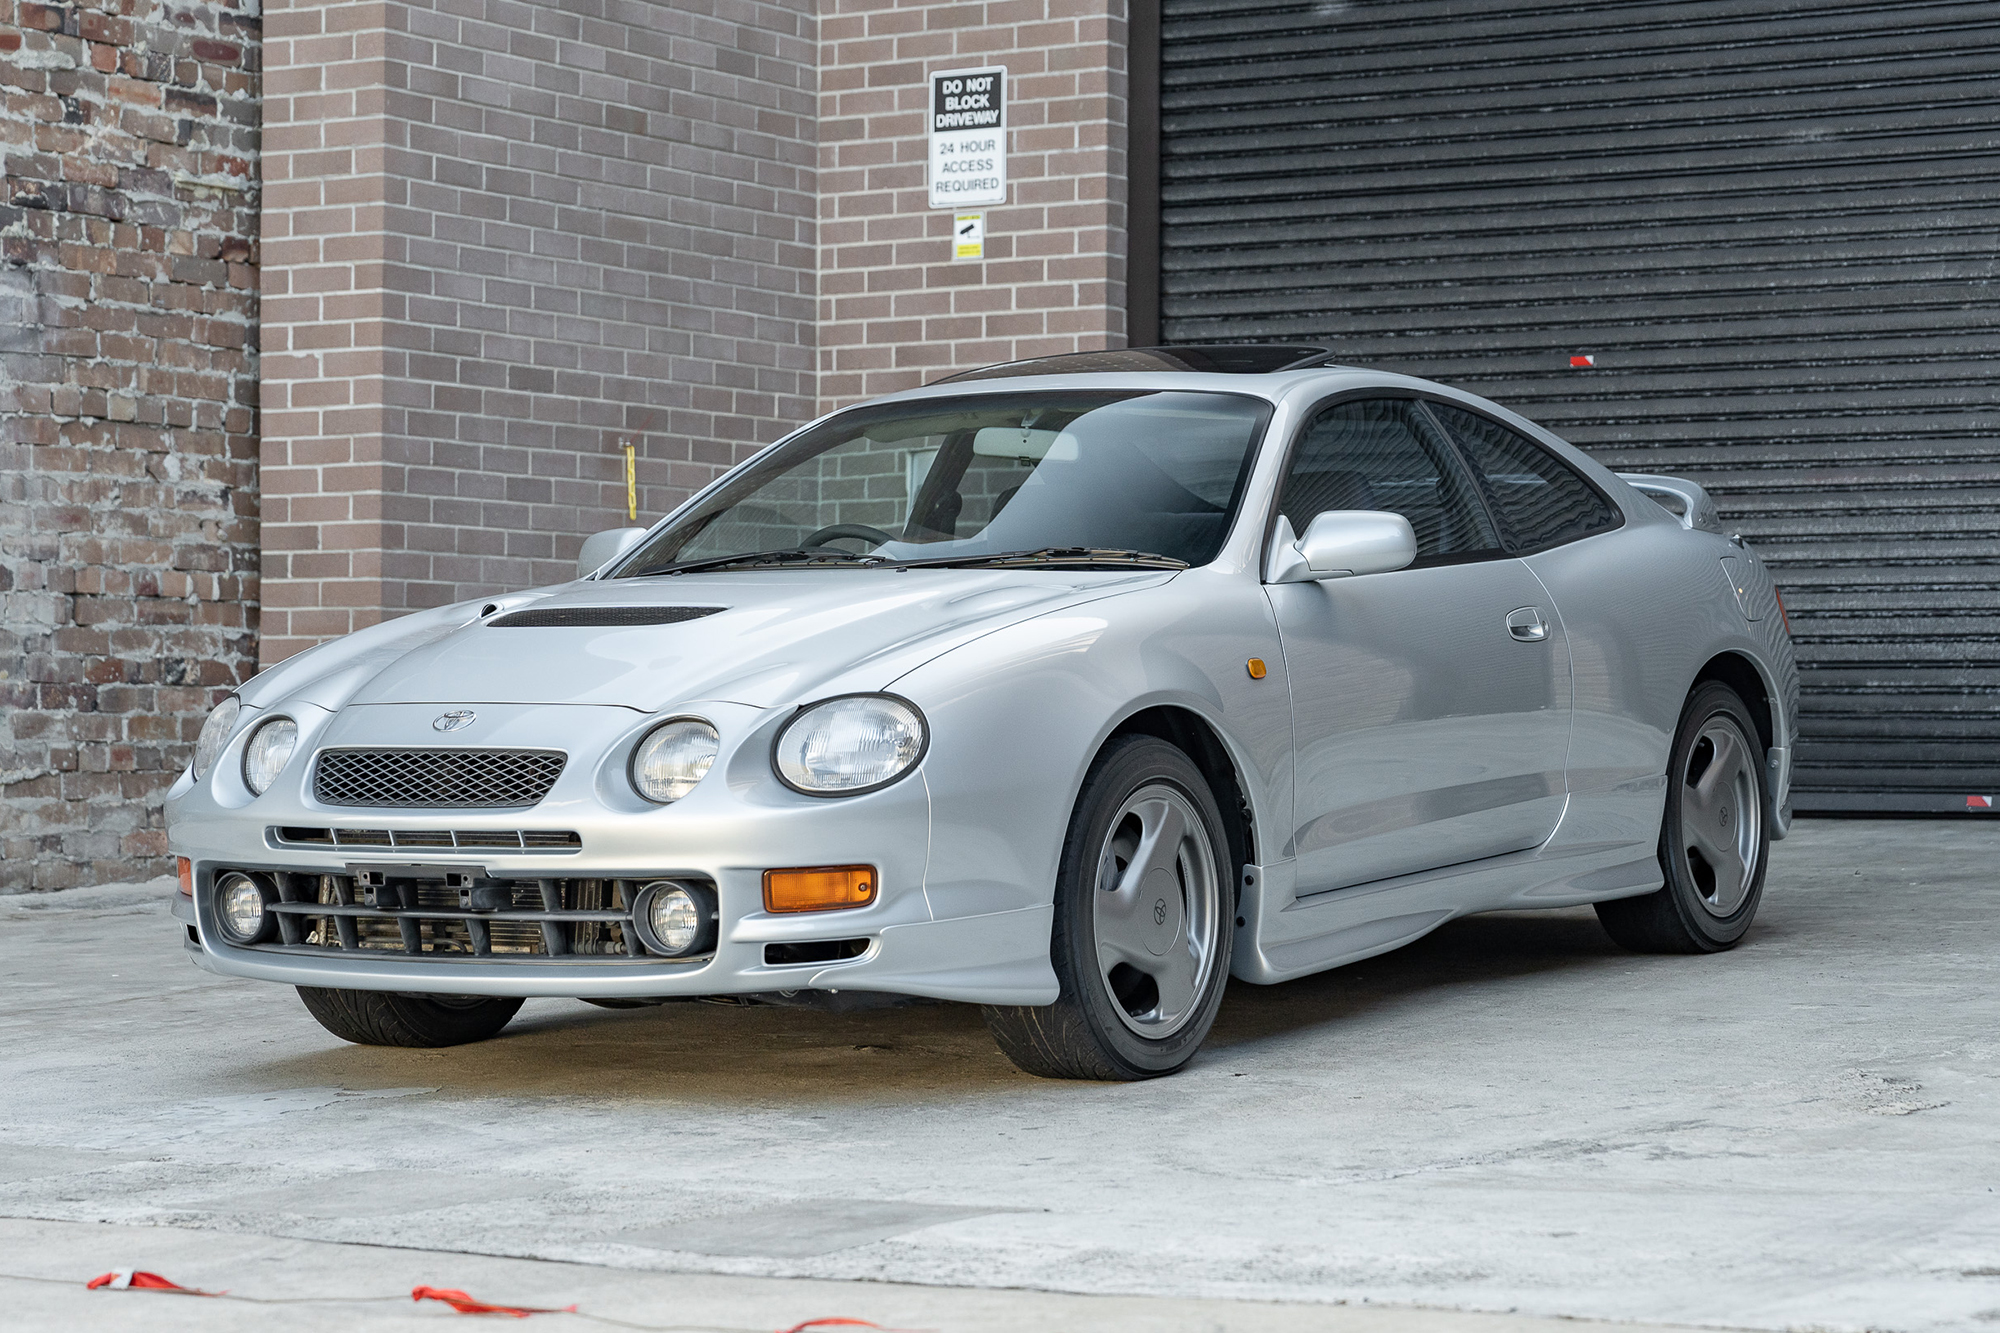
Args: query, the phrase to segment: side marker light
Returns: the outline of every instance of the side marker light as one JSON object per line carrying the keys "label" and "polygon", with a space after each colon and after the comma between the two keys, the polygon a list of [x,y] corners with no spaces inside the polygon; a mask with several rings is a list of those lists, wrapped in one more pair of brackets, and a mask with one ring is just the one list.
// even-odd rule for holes
{"label": "side marker light", "polygon": [[1260,680],[1265,678],[1267,674],[1267,667],[1262,658],[1252,657],[1247,662],[1247,670],[1250,677],[1254,680]]}
{"label": "side marker light", "polygon": [[184,896],[193,897],[192,863],[190,858],[184,857],[177,857],[176,862],[179,892]]}
{"label": "side marker light", "polygon": [[763,877],[763,894],[766,911],[776,913],[823,911],[864,906],[872,902],[876,893],[876,872],[872,866],[838,866],[774,870],[766,871]]}

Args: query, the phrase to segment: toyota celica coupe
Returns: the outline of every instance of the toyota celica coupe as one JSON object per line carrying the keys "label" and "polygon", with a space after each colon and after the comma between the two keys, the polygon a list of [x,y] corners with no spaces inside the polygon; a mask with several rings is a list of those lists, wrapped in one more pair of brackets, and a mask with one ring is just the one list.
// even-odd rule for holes
{"label": "toyota celica coupe", "polygon": [[1179,1069],[1210,1032],[1228,979],[1274,984],[1388,951],[1469,912],[1591,904],[1613,939],[1634,950],[1698,953],[1733,947],[1757,912],[1771,841],[1786,832],[1798,679],[1784,611],[1765,567],[1690,481],[1611,473],[1545,430],[1486,400],[1437,384],[1335,364],[1324,348],[1214,345],[1062,356],[986,369],[821,417],[723,476],[654,526],[591,537],[573,582],[417,612],[311,649],[261,674],[215,708],[167,805],[187,949],[210,971],[294,985],[322,1025],[349,1042],[436,1047],[495,1035],[529,997],[574,997],[614,1007],[704,996],[842,1006],[912,996],[979,1005],[1004,1053],[1035,1075],[1131,1080]]}

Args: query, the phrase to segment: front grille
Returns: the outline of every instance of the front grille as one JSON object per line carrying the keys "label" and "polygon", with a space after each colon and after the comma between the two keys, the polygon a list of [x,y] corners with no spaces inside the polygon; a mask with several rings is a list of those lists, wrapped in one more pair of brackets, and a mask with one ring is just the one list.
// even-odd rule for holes
{"label": "front grille", "polygon": [[573,852],[581,850],[580,835],[574,831],[548,830],[403,830],[275,826],[268,829],[271,846],[366,848],[414,847],[442,849],[511,852]]}
{"label": "front grille", "polygon": [[623,627],[674,624],[706,617],[727,609],[722,607],[629,606],[599,607],[570,607],[520,611],[497,617],[487,622],[487,627]]}
{"label": "front grille", "polygon": [[652,962],[697,962],[706,957],[670,960],[649,956],[629,926],[630,904],[644,880],[569,878],[537,880],[494,880],[473,872],[448,872],[449,878],[399,878],[391,868],[384,883],[370,885],[349,874],[270,873],[278,891],[279,939],[257,948],[364,955],[385,953],[440,958],[473,958],[497,961],[562,960],[576,962],[629,960],[650,957]]}
{"label": "front grille", "polygon": [[330,749],[320,752],[315,770],[314,795],[320,803],[339,806],[492,808],[533,806],[544,798],[566,765],[566,753],[550,750],[453,749]]}

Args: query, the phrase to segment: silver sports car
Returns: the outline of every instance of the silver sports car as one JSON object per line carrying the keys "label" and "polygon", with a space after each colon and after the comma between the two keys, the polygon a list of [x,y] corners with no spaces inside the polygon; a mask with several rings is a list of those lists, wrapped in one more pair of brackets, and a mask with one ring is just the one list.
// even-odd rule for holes
{"label": "silver sports car", "polygon": [[841,1006],[912,996],[978,1004],[1006,1055],[1036,1075],[1131,1080],[1178,1069],[1205,1040],[1228,980],[1273,984],[1394,949],[1467,912],[1592,904],[1613,938],[1632,949],[1696,953],[1734,946],[1757,911],[1771,841],[1785,833],[1798,680],[1784,612],[1767,570],[1692,482],[1613,474],[1517,414],[1439,384],[1335,365],[1321,348],[1219,345],[1059,357],[979,371],[820,418],[727,474],[654,526],[592,537],[574,582],[416,613],[320,646],[261,674],[214,710],[167,805],[187,948],[211,971],[290,984],[329,1031],[357,1043],[436,1046],[494,1035],[529,996],[576,997],[612,1006],[716,996]]}

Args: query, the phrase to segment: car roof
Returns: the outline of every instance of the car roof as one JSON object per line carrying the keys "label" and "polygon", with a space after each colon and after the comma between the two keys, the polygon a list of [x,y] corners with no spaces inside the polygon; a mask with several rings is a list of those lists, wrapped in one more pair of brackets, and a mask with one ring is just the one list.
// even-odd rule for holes
{"label": "car roof", "polygon": [[1230,393],[1260,398],[1275,403],[1303,387],[1333,392],[1351,388],[1380,388],[1445,396],[1472,402],[1484,401],[1459,389],[1403,375],[1359,367],[1335,365],[1312,366],[1261,373],[1173,371],[1079,371],[1057,374],[1042,369],[1015,376],[969,379],[956,376],[917,388],[869,399],[854,406],[926,399],[1020,392],[1043,393],[1065,390],[1174,390]]}
{"label": "car roof", "polygon": [[1245,394],[1276,402],[1303,384],[1333,392],[1348,388],[1383,388],[1442,395],[1482,404],[1485,399],[1448,386],[1385,371],[1341,364],[1325,346],[1300,342],[1224,343],[1220,342],[1069,353],[992,365],[950,375],[917,388],[875,397],[850,406],[997,392],[1107,389],[1160,390],[1172,389]]}
{"label": "car roof", "polygon": [[1097,372],[1260,374],[1326,364],[1331,358],[1331,349],[1322,345],[1288,342],[1239,342],[1140,347],[1060,354],[996,364],[951,375],[933,383]]}

